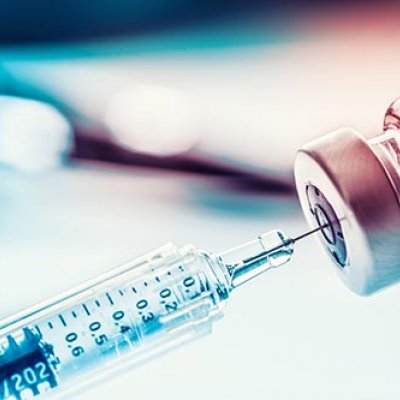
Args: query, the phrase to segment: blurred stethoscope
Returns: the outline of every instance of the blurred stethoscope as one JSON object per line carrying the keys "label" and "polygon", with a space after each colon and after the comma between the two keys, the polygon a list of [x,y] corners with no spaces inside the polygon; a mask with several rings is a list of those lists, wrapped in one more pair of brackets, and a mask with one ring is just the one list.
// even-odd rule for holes
{"label": "blurred stethoscope", "polygon": [[[200,174],[219,181],[223,179],[226,184],[240,185],[241,189],[259,190],[287,195],[294,194],[293,180],[265,171],[260,172],[242,165],[187,149],[167,154],[154,154],[137,150],[115,139],[106,126],[69,113],[54,103],[13,88],[7,81],[7,76],[2,82],[0,69],[1,94],[0,103],[0,161],[3,165],[24,171],[46,169],[65,163],[97,162],[98,166],[106,163],[134,168],[141,167],[185,173]],[[227,3],[223,1],[201,2],[194,1],[184,2],[178,1],[168,2],[167,8],[158,0],[146,2],[136,1],[89,1],[84,4],[76,2],[58,2],[56,7],[51,1],[43,0],[39,13],[26,1],[4,3],[0,15],[0,49],[25,50],[30,46],[40,44],[62,46],[69,43],[106,38],[139,36],[145,34],[160,34],[171,29],[211,24],[224,24],[227,20],[234,24],[244,20],[251,21],[263,14],[263,19],[269,15],[269,21],[273,20],[272,15],[291,13],[315,2],[311,0],[306,2],[292,2],[291,7],[267,2],[237,0]]]}
{"label": "blurred stethoscope", "polygon": [[122,166],[126,168],[145,168],[168,171],[176,173],[199,174],[210,178],[214,177],[219,183],[222,179],[225,184],[239,185],[241,189],[266,191],[286,195],[294,193],[292,183],[271,174],[257,172],[236,166],[232,163],[220,161],[188,150],[182,153],[166,155],[157,155],[136,151],[118,142],[105,127],[96,122],[74,120],[68,118],[53,105],[40,101],[27,98],[2,95],[0,99],[0,163],[5,167],[29,173],[56,168],[67,164],[71,165],[88,162],[96,162],[97,166],[104,168],[108,165]]}

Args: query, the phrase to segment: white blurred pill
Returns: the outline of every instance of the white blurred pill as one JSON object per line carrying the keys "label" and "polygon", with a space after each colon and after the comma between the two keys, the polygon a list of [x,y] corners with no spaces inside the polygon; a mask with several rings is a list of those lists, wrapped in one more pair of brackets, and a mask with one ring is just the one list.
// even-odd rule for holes
{"label": "white blurred pill", "polygon": [[0,96],[0,163],[9,167],[26,172],[31,171],[39,171],[58,167],[62,164],[72,145],[72,131],[69,122],[55,107],[39,101],[7,96]]}

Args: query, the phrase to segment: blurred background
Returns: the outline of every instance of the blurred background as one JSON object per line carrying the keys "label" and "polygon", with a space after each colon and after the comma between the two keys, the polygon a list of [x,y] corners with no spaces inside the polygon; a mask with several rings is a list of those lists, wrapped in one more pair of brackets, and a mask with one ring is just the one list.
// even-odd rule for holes
{"label": "blurred background", "polygon": [[[309,140],[343,126],[352,126],[368,137],[381,133],[383,116],[388,104],[400,95],[400,31],[398,2],[341,1],[337,2],[305,1],[265,2],[255,1],[139,0],[37,1],[4,1],[0,13],[0,316],[4,317],[109,269],[113,266],[171,240],[180,244],[190,242],[216,252],[250,239],[268,229],[279,228],[294,236],[306,229],[293,185],[292,167],[296,149]],[[395,288],[371,298],[359,298],[348,292],[334,275],[327,258],[311,239],[299,246],[298,254],[287,269],[267,275],[237,293],[211,336],[78,396],[83,399],[116,397],[141,396],[166,399],[263,398],[284,399],[399,399],[400,391],[396,370],[400,356],[399,291]]]}

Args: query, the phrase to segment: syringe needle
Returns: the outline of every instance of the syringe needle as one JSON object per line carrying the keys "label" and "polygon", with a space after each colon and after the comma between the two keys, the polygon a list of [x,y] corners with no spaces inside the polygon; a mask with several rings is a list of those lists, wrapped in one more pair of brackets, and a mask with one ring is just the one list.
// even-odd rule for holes
{"label": "syringe needle", "polygon": [[318,227],[312,230],[302,234],[294,238],[288,239],[293,242],[293,243],[298,241],[321,230],[324,229],[329,226],[329,224],[325,224],[325,225],[318,226]]}
{"label": "syringe needle", "polygon": [[282,250],[285,250],[289,252],[292,252],[293,245],[298,241],[306,237],[323,229],[329,225],[325,224],[305,233],[302,234],[294,238],[284,238],[281,243],[274,246],[269,247],[264,247],[262,251],[256,254],[251,254],[251,256],[241,260],[241,264],[245,264],[248,265],[255,262],[259,263],[263,260],[267,260],[272,254],[277,253]]}
{"label": "syringe needle", "polygon": [[293,246],[296,242],[325,228],[330,224],[326,224],[318,227],[312,230],[302,234],[294,238],[286,238],[279,244],[265,249],[261,253],[255,254],[248,258],[243,260],[243,264],[247,264],[252,263],[255,261],[259,262],[264,259],[268,259],[272,255],[280,251],[285,250],[289,252],[293,252]]}
{"label": "syringe needle", "polygon": [[259,252],[254,252],[254,246],[248,246],[249,254],[244,253],[245,257],[240,258],[243,247],[239,248],[239,255],[234,262],[230,263],[231,269],[231,274],[232,278],[231,283],[232,288],[239,286],[245,282],[270,269],[278,267],[289,261],[293,252],[294,244],[298,241],[323,229],[329,225],[321,225],[321,226],[300,235],[294,238],[287,238],[278,233],[278,236],[281,242],[274,245],[268,245],[262,234],[258,239],[258,244],[261,251]]}
{"label": "syringe needle", "polygon": [[329,226],[329,224],[325,224],[318,227],[312,230],[306,232],[294,238],[287,238],[282,241],[282,243],[276,246],[270,248],[266,250],[254,257],[255,258],[257,258],[263,255],[269,255],[278,251],[285,248],[288,248],[288,246],[293,246],[296,242],[321,230]]}

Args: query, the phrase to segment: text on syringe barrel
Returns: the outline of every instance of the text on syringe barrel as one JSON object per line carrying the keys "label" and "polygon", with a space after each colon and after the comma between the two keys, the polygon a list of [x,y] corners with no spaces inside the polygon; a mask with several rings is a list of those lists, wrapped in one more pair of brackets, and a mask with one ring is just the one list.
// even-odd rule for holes
{"label": "text on syringe barrel", "polygon": [[12,321],[5,321],[0,328],[0,400],[23,399],[38,396],[54,389],[56,394],[77,386],[107,372],[117,372],[131,364],[136,364],[157,353],[210,331],[212,320],[221,315],[221,307],[228,294],[215,268],[215,260],[189,246],[179,249],[173,245],[167,245],[78,288],[72,293],[28,311]]}

